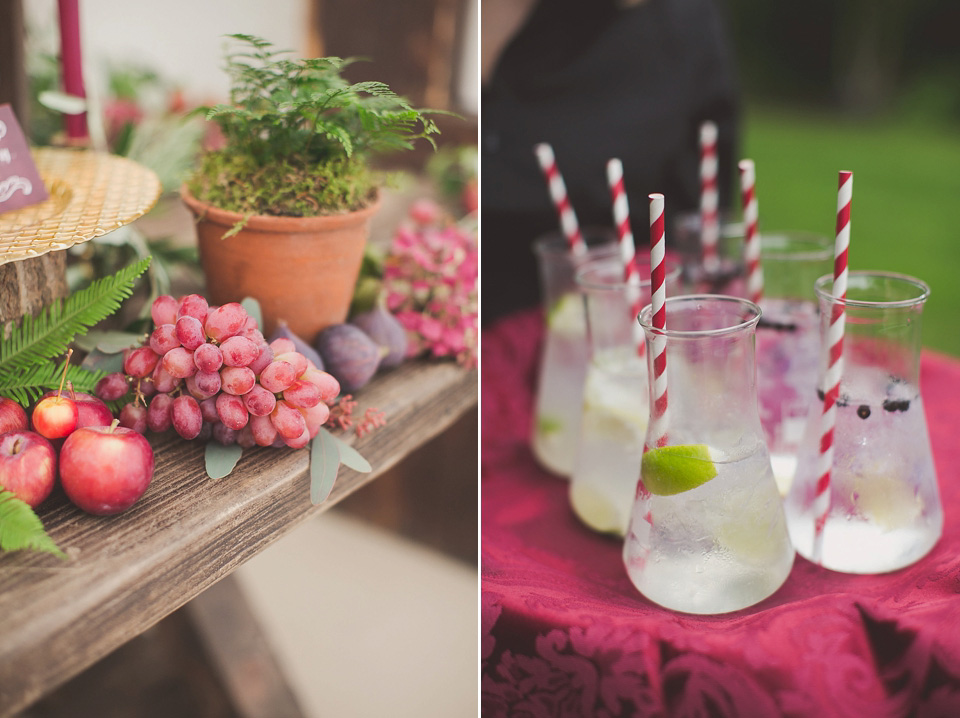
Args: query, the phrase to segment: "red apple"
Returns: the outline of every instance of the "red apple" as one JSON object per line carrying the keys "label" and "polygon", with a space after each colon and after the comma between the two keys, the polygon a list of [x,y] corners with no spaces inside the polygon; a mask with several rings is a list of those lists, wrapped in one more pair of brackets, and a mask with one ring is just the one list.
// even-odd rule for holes
{"label": "red apple", "polygon": [[68,436],[60,451],[60,476],[61,484],[69,499],[80,508],[92,514],[107,515],[119,513],[131,507],[146,491],[154,472],[154,456],[149,442],[138,432],[117,425],[116,421],[107,427],[87,427],[76,430]]}
{"label": "red apple", "polygon": [[0,434],[12,431],[26,430],[28,427],[28,420],[25,410],[15,401],[6,397],[0,397]]}
{"label": "red apple", "polygon": [[36,507],[50,495],[55,482],[57,467],[57,456],[52,444],[39,434],[26,430],[15,430],[0,435],[0,486],[14,494],[32,507]]}
{"label": "red apple", "polygon": [[67,436],[77,428],[79,417],[79,411],[75,402],[66,396],[54,394],[40,399],[35,406],[31,415],[31,420],[35,431],[48,439],[58,439]]}
{"label": "red apple", "polygon": [[[114,418],[110,409],[102,400],[93,395],[82,392],[70,392],[68,397],[77,404],[78,412],[78,419],[77,428],[92,426],[109,426]],[[42,398],[57,395],[57,390],[50,390]]]}

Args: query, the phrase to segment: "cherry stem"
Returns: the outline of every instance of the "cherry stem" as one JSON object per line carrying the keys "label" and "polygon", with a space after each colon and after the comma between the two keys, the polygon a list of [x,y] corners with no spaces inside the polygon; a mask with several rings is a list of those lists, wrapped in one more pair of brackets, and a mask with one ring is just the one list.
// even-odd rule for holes
{"label": "cherry stem", "polygon": [[67,352],[66,357],[65,364],[57,396],[58,401],[61,397],[69,366],[70,359],[74,350],[71,347]]}

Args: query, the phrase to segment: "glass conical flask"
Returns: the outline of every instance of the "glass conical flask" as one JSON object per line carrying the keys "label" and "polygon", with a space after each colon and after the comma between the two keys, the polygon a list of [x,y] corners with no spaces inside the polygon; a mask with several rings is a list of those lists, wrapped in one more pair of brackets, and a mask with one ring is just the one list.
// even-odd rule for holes
{"label": "glass conical flask", "polygon": [[[761,309],[749,300],[719,295],[691,295],[666,299],[666,330],[652,327],[652,306],[646,306],[639,316],[645,333],[650,376],[651,420],[623,556],[627,574],[641,593],[652,601],[670,609],[697,614],[725,613],[750,606],[773,594],[786,579],[795,560],[758,413],[754,340]],[[667,392],[666,422],[654,421],[658,369],[654,365],[654,342],[656,337],[665,337]]]}
{"label": "glass conical flask", "polygon": [[[624,536],[637,483],[637,472],[644,444],[649,414],[647,366],[643,339],[638,343],[635,330],[639,330],[634,308],[650,302],[650,257],[638,257],[636,263],[638,271],[629,283],[625,281],[623,263],[619,258],[594,260],[586,263],[575,277],[585,301],[590,355],[583,390],[579,438],[570,489],[571,505],[580,520],[593,530]],[[665,272],[666,291],[671,295],[679,292],[680,266],[668,259]]]}
{"label": "glass conical flask", "polygon": [[[820,302],[822,342],[818,401],[811,411],[798,460],[797,473],[785,503],[791,537],[799,554],[829,569],[852,573],[883,573],[912,564],[930,551],[942,533],[943,515],[920,389],[921,314],[930,289],[922,281],[900,274],[861,271],[849,273],[845,301],[832,295],[833,276],[825,275],[814,286]],[[830,319],[836,306],[843,306],[845,317],[839,390],[833,423],[832,458],[820,451],[823,431],[823,387],[828,363]],[[830,466],[825,491],[817,491],[824,483],[824,466]],[[819,518],[823,529],[815,529]]]}
{"label": "glass conical flask", "polygon": [[800,231],[781,231],[761,234],[761,258],[763,270],[763,295],[760,304],[763,313],[757,331],[758,394],[761,420],[771,457],[771,462],[781,495],[786,495],[796,470],[797,456],[804,433],[810,406],[815,399],[813,390],[817,385],[818,364],[820,352],[819,307],[814,288],[817,279],[832,268],[834,250],[833,241],[825,236]]}
{"label": "glass conical flask", "polygon": [[541,466],[560,477],[568,478],[573,468],[579,426],[583,384],[589,354],[583,300],[575,281],[575,273],[584,262],[601,257],[617,257],[619,252],[613,230],[585,229],[583,234],[588,250],[581,257],[571,252],[566,238],[559,232],[547,234],[535,241],[534,249],[538,262],[542,303],[545,321],[545,330],[539,365],[531,443],[534,456]]}

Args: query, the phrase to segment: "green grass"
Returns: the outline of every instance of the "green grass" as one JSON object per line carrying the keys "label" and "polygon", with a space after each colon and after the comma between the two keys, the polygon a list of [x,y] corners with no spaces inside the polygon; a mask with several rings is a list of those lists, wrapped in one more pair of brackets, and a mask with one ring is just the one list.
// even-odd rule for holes
{"label": "green grass", "polygon": [[799,114],[791,109],[751,108],[746,114],[741,155],[756,162],[760,230],[805,229],[834,237],[838,172],[845,169],[854,172],[849,269],[898,271],[924,280],[932,289],[924,311],[923,344],[927,347],[960,357],[960,211],[960,132],[954,127],[939,125],[926,126],[911,119],[891,119],[880,122],[856,122],[827,115]]}

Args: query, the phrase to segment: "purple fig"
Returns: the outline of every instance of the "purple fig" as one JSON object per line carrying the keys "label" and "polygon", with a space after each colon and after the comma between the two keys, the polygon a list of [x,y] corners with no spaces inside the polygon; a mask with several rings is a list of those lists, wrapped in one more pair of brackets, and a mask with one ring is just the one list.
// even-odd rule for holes
{"label": "purple fig", "polygon": [[325,370],[323,359],[316,349],[293,332],[283,320],[278,320],[276,329],[267,341],[271,342],[278,338],[287,338],[293,342],[297,351],[315,364],[316,368],[322,371]]}
{"label": "purple fig", "polygon": [[315,347],[322,357],[327,371],[337,379],[345,392],[357,391],[372,378],[378,369],[383,353],[379,345],[359,328],[351,324],[336,324],[324,329],[317,335]]}
{"label": "purple fig", "polygon": [[408,342],[406,331],[404,327],[397,318],[384,307],[377,306],[372,309],[357,315],[351,319],[351,323],[357,326],[379,345],[385,349],[387,353],[380,362],[380,367],[391,368],[400,365],[406,357]]}

